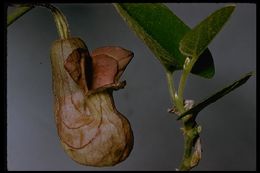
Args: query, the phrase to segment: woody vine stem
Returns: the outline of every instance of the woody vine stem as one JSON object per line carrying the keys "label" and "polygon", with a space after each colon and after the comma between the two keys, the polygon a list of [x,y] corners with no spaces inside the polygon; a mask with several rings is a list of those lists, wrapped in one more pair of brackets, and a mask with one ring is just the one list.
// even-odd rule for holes
{"label": "woody vine stem", "polygon": [[[183,131],[184,139],[184,151],[182,160],[178,170],[183,171],[187,171],[198,165],[199,162],[201,158],[201,147],[199,135],[201,131],[201,126],[198,125],[195,120],[196,115],[191,115],[184,117],[182,120],[183,127],[180,129]],[[173,106],[173,108],[170,112],[174,113],[179,116],[180,115],[193,106],[193,101],[184,101],[183,96],[184,90],[188,75],[190,72],[196,60],[195,58],[191,58],[187,57],[183,66],[183,70],[179,83],[178,91],[175,90],[173,79],[173,73],[168,71],[166,71],[166,75],[168,86],[169,91]]]}

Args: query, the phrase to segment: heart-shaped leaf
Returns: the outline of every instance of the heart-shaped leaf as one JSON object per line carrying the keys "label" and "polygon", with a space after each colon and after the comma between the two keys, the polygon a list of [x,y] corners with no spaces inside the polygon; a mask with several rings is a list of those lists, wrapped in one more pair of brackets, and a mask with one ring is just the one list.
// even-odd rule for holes
{"label": "heart-shaped leaf", "polygon": [[236,81],[230,85],[224,88],[208,98],[203,101],[187,111],[183,113],[179,116],[177,120],[179,120],[186,116],[187,115],[192,114],[196,116],[197,114],[207,106],[221,98],[230,92],[234,90],[245,83],[253,74],[253,72],[249,72],[251,73],[247,73],[244,77],[243,76],[240,80]]}
{"label": "heart-shaped leaf", "polygon": [[213,13],[200,23],[193,29],[185,34],[185,35],[180,42],[180,51],[186,56],[194,58],[198,58],[203,52],[207,47],[209,44],[221,29],[228,20],[235,8],[235,6],[231,5],[233,6],[228,6],[220,9],[216,11]]}
{"label": "heart-shaped leaf", "polygon": [[[176,70],[180,70],[183,68],[183,64],[186,58],[179,50],[179,43],[182,38],[190,29],[185,23],[181,20],[168,8],[164,5],[160,3],[116,3],[115,6],[118,12],[126,22],[129,26],[137,35],[141,40],[143,40],[150,49],[168,71],[172,72]],[[214,75],[214,63],[211,54],[207,48],[195,64],[191,72],[198,75],[208,78],[212,78]]]}

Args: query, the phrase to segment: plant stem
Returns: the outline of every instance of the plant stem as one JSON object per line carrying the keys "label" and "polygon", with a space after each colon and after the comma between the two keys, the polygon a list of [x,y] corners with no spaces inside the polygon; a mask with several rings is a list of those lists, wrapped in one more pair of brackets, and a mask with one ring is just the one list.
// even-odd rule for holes
{"label": "plant stem", "polygon": [[[197,125],[198,124],[194,121],[190,121],[188,124],[184,123],[183,133],[184,135],[184,149],[183,158],[179,168],[180,171],[188,171],[194,167],[197,166],[201,158],[201,150],[199,134],[201,130],[201,127]],[[192,123],[192,127],[191,125]]]}
{"label": "plant stem", "polygon": [[178,96],[177,101],[179,105],[183,105],[181,106],[179,111],[182,113],[185,111],[183,104],[183,99],[184,101],[183,97],[184,89],[186,84],[187,78],[193,66],[196,61],[195,57],[194,59],[193,57],[190,61],[190,59],[191,58],[187,57],[184,64],[183,68],[183,72],[180,79],[178,90]]}
{"label": "plant stem", "polygon": [[[190,170],[198,164],[201,158],[201,147],[199,135],[201,130],[201,126],[197,125],[196,121],[195,120],[195,116],[191,115],[182,119],[183,126],[182,131],[183,129],[184,141],[184,151],[182,160],[180,165],[179,168],[180,171],[188,171]],[[196,60],[195,58],[191,59],[190,58],[186,58],[183,68],[183,72],[180,79],[178,90],[178,92],[175,91],[173,80],[173,73],[166,71],[166,75],[168,84],[168,87],[173,106],[176,106],[177,110],[178,111],[174,110],[175,114],[179,115],[186,111],[185,109],[191,109],[193,105],[193,103],[191,104],[184,102],[188,105],[184,105],[183,93],[186,84],[187,78]]]}
{"label": "plant stem", "polygon": [[173,73],[173,72],[166,71],[167,82],[168,84],[168,88],[170,95],[171,100],[174,108],[175,105],[177,109],[177,110],[181,110],[183,107],[183,102],[181,102],[179,101],[177,93],[174,86]]}
{"label": "plant stem", "polygon": [[54,6],[50,4],[44,3],[34,3],[26,5],[20,6],[15,10],[15,11],[8,15],[7,20],[7,26],[9,26],[10,25],[24,14],[36,6],[39,6],[47,8],[52,12],[57,29],[59,35],[61,39],[68,39],[70,36],[69,26],[65,16],[63,14],[59,9]]}
{"label": "plant stem", "polygon": [[61,39],[68,39],[70,36],[69,26],[65,16],[63,14],[59,9],[54,6],[50,4],[40,4],[42,3],[36,5],[40,6],[45,7],[51,10],[52,13],[55,21],[58,32],[59,35]]}
{"label": "plant stem", "polygon": [[170,95],[171,100],[173,105],[176,105],[175,99],[175,95],[176,91],[175,90],[173,78],[173,74],[172,72],[166,71],[166,75],[168,86],[168,88]]}
{"label": "plant stem", "polygon": [[29,11],[35,7],[33,6],[19,6],[21,7],[17,7],[17,9],[16,9],[7,16],[7,26],[9,26],[19,18]]}

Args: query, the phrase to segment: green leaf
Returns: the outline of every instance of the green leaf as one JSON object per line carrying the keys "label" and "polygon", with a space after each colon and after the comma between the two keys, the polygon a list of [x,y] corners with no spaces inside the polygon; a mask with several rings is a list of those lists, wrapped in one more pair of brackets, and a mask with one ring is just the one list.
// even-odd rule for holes
{"label": "green leaf", "polygon": [[233,6],[228,6],[220,9],[216,11],[213,13],[200,23],[193,29],[186,34],[185,35],[180,42],[180,51],[186,56],[188,56],[194,58],[198,58],[203,52],[207,47],[213,39],[222,28],[227,21],[234,10],[235,6],[231,5]]}
{"label": "green leaf", "polygon": [[[179,50],[179,43],[182,38],[190,29],[187,25],[174,14],[173,14],[171,10],[161,3],[116,3],[114,5],[118,12],[121,16],[126,22],[129,26],[137,35],[141,40],[143,40],[150,49],[168,71],[172,72],[176,70],[180,70],[183,68],[183,64],[186,58]],[[200,60],[196,62],[191,72],[198,75],[208,78],[212,78],[214,75],[214,63],[211,54],[207,48],[206,51],[201,55]]]}
{"label": "green leaf", "polygon": [[33,6],[21,6],[17,7],[14,11],[9,14],[8,13],[7,20],[7,26],[9,26],[19,18],[29,11],[35,7]]}
{"label": "green leaf", "polygon": [[243,76],[240,80],[236,81],[232,84],[219,91],[210,97],[206,99],[192,108],[185,112],[180,115],[177,120],[179,120],[186,116],[187,115],[192,114],[196,116],[197,114],[207,106],[221,98],[230,92],[234,90],[245,83],[253,74],[253,72],[249,72],[251,73],[247,73],[244,77]]}

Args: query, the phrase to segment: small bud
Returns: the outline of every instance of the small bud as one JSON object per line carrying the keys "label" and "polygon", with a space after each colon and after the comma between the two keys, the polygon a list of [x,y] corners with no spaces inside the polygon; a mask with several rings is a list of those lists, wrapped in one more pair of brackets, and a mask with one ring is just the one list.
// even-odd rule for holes
{"label": "small bud", "polygon": [[187,110],[191,109],[194,105],[195,104],[194,100],[185,100],[184,106],[185,110]]}

